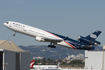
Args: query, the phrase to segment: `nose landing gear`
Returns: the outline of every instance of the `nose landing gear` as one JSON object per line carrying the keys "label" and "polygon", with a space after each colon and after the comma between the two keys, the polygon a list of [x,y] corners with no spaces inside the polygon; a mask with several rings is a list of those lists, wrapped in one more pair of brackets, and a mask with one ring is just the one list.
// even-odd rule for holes
{"label": "nose landing gear", "polygon": [[13,36],[15,36],[16,32],[14,32]]}

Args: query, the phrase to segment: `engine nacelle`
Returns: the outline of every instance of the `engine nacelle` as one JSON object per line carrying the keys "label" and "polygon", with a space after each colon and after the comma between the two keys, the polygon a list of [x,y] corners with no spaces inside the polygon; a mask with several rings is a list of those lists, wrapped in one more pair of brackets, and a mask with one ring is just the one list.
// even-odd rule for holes
{"label": "engine nacelle", "polygon": [[96,46],[100,44],[100,42],[96,41],[91,41],[85,38],[86,37],[79,36],[78,40],[81,42],[85,43],[89,45],[95,45]]}
{"label": "engine nacelle", "polygon": [[43,37],[39,37],[39,36],[35,38],[36,41],[43,42],[45,41]]}

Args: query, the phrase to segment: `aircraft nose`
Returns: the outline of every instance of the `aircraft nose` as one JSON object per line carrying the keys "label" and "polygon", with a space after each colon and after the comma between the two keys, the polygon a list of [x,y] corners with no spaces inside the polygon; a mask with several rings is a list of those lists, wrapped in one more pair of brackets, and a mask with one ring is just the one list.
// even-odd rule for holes
{"label": "aircraft nose", "polygon": [[5,21],[4,26],[7,26],[8,22],[6,22]]}
{"label": "aircraft nose", "polygon": [[6,23],[4,23],[4,26],[6,26]]}

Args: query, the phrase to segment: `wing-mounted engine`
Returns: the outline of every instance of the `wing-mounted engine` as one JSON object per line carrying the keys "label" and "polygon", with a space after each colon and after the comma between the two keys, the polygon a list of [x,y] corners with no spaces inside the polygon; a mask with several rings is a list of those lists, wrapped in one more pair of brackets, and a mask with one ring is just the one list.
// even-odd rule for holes
{"label": "wing-mounted engine", "polygon": [[95,45],[96,46],[102,44],[100,42],[96,41],[92,41],[85,38],[86,37],[79,36],[78,41],[85,43],[89,45]]}
{"label": "wing-mounted engine", "polygon": [[37,36],[35,39],[36,41],[43,42],[45,41],[43,37],[41,37]]}

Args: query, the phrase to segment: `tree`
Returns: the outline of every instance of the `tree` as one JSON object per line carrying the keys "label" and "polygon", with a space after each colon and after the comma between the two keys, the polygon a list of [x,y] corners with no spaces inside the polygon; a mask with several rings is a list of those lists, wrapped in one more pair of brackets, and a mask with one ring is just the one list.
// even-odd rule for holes
{"label": "tree", "polygon": [[69,63],[70,64],[74,64],[75,65],[82,64],[81,60],[74,60]]}
{"label": "tree", "polygon": [[43,62],[46,62],[46,60],[47,59],[43,58]]}
{"label": "tree", "polygon": [[42,61],[39,59],[35,62],[40,63]]}

